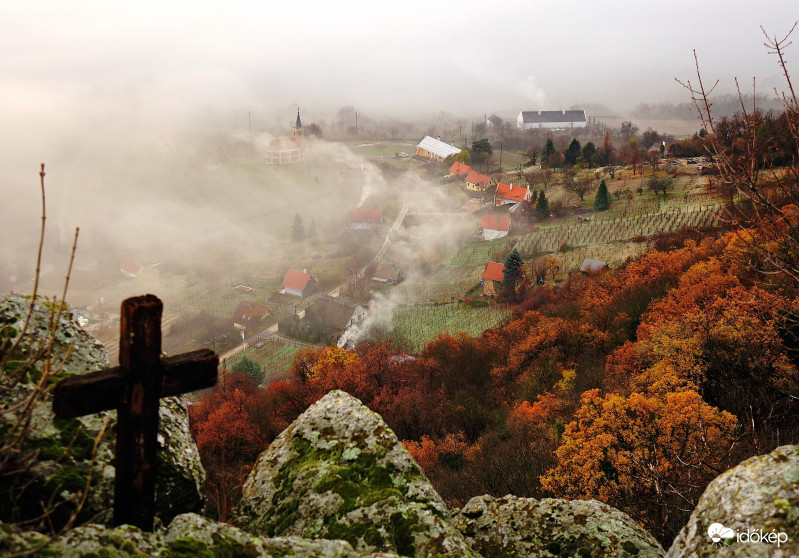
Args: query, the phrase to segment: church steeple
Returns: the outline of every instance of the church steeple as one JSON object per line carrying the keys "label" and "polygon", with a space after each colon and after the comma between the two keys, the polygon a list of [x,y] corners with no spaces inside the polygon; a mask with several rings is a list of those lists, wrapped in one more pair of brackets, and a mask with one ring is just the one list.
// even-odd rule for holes
{"label": "church steeple", "polygon": [[293,135],[295,138],[299,137],[303,135],[303,129],[300,114],[299,107],[298,109],[297,116],[294,128],[293,129]]}

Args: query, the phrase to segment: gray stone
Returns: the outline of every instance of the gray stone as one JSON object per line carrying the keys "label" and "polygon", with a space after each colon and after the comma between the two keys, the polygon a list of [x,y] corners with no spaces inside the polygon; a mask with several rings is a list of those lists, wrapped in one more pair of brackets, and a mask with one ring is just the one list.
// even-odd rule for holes
{"label": "gray stone", "polygon": [[234,523],[253,533],[270,537],[291,535],[314,539],[345,539],[359,552],[385,551],[407,556],[440,556],[467,557],[475,555],[451,524],[445,504],[391,430],[386,426],[381,417],[368,409],[353,397],[340,391],[332,391],[313,405],[279,436],[259,458],[243,488],[243,496],[236,511]]}
{"label": "gray stone", "polygon": [[[37,459],[17,480],[31,483],[20,497],[11,498],[0,481],[0,520],[10,522],[42,515],[39,501],[67,502],[58,507],[51,518],[57,527],[67,522],[77,493],[84,489],[91,469],[91,488],[79,519],[103,523],[110,523],[113,508],[114,454],[115,439],[113,434],[116,412],[112,411],[67,420],[54,418],[48,393],[35,407],[30,416],[29,436],[22,450],[38,451]],[[203,505],[202,492],[205,476],[196,445],[190,435],[187,409],[180,398],[168,398],[161,401],[160,412],[159,441],[162,445],[156,491],[156,518],[166,524],[180,513],[202,510]],[[35,304],[29,326],[17,348],[9,356],[2,374],[8,374],[17,363],[32,359],[36,365],[11,391],[0,391],[0,424],[15,424],[20,418],[20,403],[32,394],[46,364],[42,355],[50,336],[50,323],[58,304],[40,297]],[[74,321],[66,308],[53,331],[53,344],[49,366],[52,373],[51,384],[63,378],[109,367],[107,351]],[[11,295],[0,299],[0,327],[4,330],[7,352],[20,335],[30,303],[30,297]],[[93,465],[91,459],[95,440],[105,425],[106,429],[97,446]]]}
{"label": "gray stone", "polygon": [[[753,457],[720,475],[709,484],[699,501],[688,522],[678,535],[668,552],[669,558],[714,556],[747,557],[780,557],[799,556],[799,446],[781,446],[769,454]],[[708,532],[712,524],[719,524],[736,535],[725,544],[723,539],[715,544]],[[778,536],[782,532],[788,541],[780,544],[769,542],[744,542],[753,531],[770,536]],[[743,534],[742,541],[738,540],[737,533]]]}
{"label": "gray stone", "polygon": [[499,498],[480,496],[471,499],[462,509],[453,513],[454,523],[474,549],[485,557],[502,558],[529,556],[573,556],[582,558],[619,557],[663,557],[665,553],[657,541],[625,513],[598,501],[523,498],[512,496]]}

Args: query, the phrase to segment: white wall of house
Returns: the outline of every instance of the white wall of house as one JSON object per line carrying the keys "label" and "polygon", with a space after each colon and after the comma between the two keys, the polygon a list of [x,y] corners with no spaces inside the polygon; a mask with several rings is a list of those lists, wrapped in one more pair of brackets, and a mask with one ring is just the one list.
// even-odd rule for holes
{"label": "white wall of house", "polygon": [[303,291],[290,287],[284,287],[281,289],[281,293],[301,297],[303,296]]}
{"label": "white wall of house", "polygon": [[492,240],[503,237],[508,235],[508,231],[504,231],[487,228],[483,228],[482,231],[484,240]]}

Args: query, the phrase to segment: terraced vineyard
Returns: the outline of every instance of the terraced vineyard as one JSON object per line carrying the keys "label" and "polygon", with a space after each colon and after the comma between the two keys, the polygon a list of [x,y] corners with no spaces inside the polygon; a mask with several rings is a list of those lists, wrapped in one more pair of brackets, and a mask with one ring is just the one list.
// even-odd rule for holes
{"label": "terraced vineyard", "polygon": [[486,260],[479,265],[463,266],[445,266],[433,274],[417,281],[409,281],[403,283],[396,289],[401,293],[406,301],[419,302],[442,300],[462,296],[475,286],[479,284]]}
{"label": "terraced vineyard", "polygon": [[448,331],[452,333],[463,331],[471,336],[479,336],[484,330],[506,324],[511,315],[509,310],[494,304],[484,307],[475,308],[466,306],[462,303],[451,303],[442,305],[418,306],[402,306],[397,309],[392,320],[392,336],[408,351],[417,353],[439,333]]}
{"label": "terraced vineyard", "polygon": [[546,252],[556,252],[564,243],[572,247],[611,243],[630,239],[636,237],[677,231],[683,228],[711,228],[719,225],[722,206],[717,204],[707,204],[688,209],[677,207],[654,213],[638,214],[628,217],[603,216],[594,221],[543,228],[522,237],[516,247],[525,255],[532,253],[537,248]]}
{"label": "terraced vineyard", "polygon": [[510,250],[512,246],[512,241],[508,236],[491,241],[482,241],[470,243],[461,248],[452,258],[450,264],[456,266],[470,266],[479,265],[484,266],[486,262],[490,260],[492,255],[496,252]]}

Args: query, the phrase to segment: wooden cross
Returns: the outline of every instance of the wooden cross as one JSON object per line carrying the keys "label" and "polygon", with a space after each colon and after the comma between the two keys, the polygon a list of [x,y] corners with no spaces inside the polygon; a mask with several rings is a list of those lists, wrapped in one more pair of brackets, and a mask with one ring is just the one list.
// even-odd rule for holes
{"label": "wooden cross", "polygon": [[122,304],[120,324],[119,367],[102,370],[68,378],[58,383],[54,388],[53,409],[56,417],[71,418],[117,408],[117,422],[115,495],[113,520],[115,525],[130,524],[147,531],[153,531],[159,416],[159,399],[213,386],[217,380],[218,356],[212,351],[205,349],[161,359],[161,329],[162,303],[154,294],[126,299]]}

